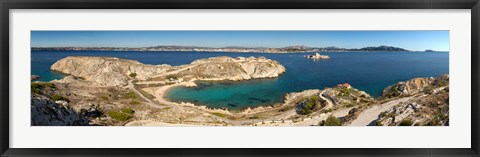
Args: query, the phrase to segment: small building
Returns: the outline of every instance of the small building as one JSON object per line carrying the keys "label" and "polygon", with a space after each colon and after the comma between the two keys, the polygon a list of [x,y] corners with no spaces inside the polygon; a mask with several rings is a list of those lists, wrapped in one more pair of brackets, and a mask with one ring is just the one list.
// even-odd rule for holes
{"label": "small building", "polygon": [[338,84],[337,87],[343,87],[349,89],[351,88],[351,85],[349,83],[346,83],[342,84]]}

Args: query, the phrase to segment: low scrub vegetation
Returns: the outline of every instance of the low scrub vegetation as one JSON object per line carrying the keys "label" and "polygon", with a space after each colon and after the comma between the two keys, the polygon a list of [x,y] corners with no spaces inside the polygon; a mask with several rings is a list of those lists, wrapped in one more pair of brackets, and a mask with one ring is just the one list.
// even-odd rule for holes
{"label": "low scrub vegetation", "polygon": [[339,91],[338,96],[348,96],[352,93],[352,89],[343,87],[341,87]]}
{"label": "low scrub vegetation", "polygon": [[123,108],[119,111],[110,111],[106,114],[110,117],[115,120],[120,121],[126,121],[132,118],[133,118],[134,110],[130,108]]}
{"label": "low scrub vegetation", "polygon": [[322,126],[341,126],[341,120],[338,118],[332,115],[330,115],[326,120],[322,121],[321,121],[319,125]]}
{"label": "low scrub vegetation", "polygon": [[210,113],[216,116],[224,118],[225,116],[225,114],[217,112],[213,112],[215,113]]}
{"label": "low scrub vegetation", "polygon": [[435,84],[436,87],[442,87],[450,85],[449,84],[449,82],[447,80],[437,79],[434,84]]}
{"label": "low scrub vegetation", "polygon": [[133,78],[134,78],[138,75],[135,73],[130,73],[129,76]]}
{"label": "low scrub vegetation", "polygon": [[316,95],[314,95],[309,98],[306,99],[301,102],[300,102],[299,106],[300,108],[298,112],[299,114],[306,115],[314,112],[320,109],[325,105],[322,104],[325,104],[324,100],[318,99],[320,98]]}
{"label": "low scrub vegetation", "polygon": [[130,104],[135,105],[141,104],[140,103],[140,101],[136,100],[132,100],[131,99]]}
{"label": "low scrub vegetation", "polygon": [[290,110],[294,108],[294,106],[289,106],[285,107],[279,110],[279,112],[284,112]]}
{"label": "low scrub vegetation", "polygon": [[110,99],[106,96],[100,96],[100,100],[101,99],[105,101],[109,100]]}
{"label": "low scrub vegetation", "polygon": [[434,87],[430,86],[428,86],[424,88],[423,92],[427,94],[432,94],[433,93]]}
{"label": "low scrub vegetation", "polygon": [[128,98],[133,99],[137,98],[137,97],[135,93],[136,92],[130,91],[132,92],[129,92],[125,94],[125,98]]}
{"label": "low scrub vegetation", "polygon": [[41,94],[41,89],[45,88],[46,87],[51,88],[55,88],[55,84],[47,82],[32,82],[31,85],[31,92],[34,94]]}
{"label": "low scrub vegetation", "polygon": [[249,117],[249,119],[257,119],[262,118],[260,116],[256,115]]}
{"label": "low scrub vegetation", "polygon": [[413,125],[413,121],[409,119],[405,119],[401,121],[399,125],[400,126],[412,126]]}
{"label": "low scrub vegetation", "polygon": [[178,77],[174,75],[169,75],[165,77],[167,78],[165,79],[172,80],[176,80]]}
{"label": "low scrub vegetation", "polygon": [[376,120],[378,121],[375,121],[375,126],[383,126],[382,122],[380,120]]}
{"label": "low scrub vegetation", "polygon": [[51,96],[51,98],[54,102],[55,101],[61,100],[69,102],[71,101],[65,97],[62,96],[57,94],[55,94]]}

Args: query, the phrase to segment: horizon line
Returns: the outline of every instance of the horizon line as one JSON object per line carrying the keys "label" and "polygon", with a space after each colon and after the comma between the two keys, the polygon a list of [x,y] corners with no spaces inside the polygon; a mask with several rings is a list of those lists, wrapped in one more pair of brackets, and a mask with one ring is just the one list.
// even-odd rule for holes
{"label": "horizon line", "polygon": [[[358,49],[370,47],[383,47],[381,46],[390,47],[401,48],[410,51],[422,51],[422,50],[410,50],[400,47],[387,45],[369,46],[365,46],[357,48],[347,48],[335,46],[325,46],[321,47],[317,46],[297,45],[293,45],[280,47],[264,47],[260,46],[258,47],[238,46],[227,46],[219,47],[203,46],[183,45],[154,45],[152,46],[145,46],[131,47],[125,46],[127,47],[113,46],[33,46],[30,48],[142,48],[157,47],[162,46],[166,47],[170,46],[175,47],[193,47],[214,48],[237,48],[242,49],[240,48],[257,49],[280,48],[285,48],[299,46],[297,47],[317,48],[331,48],[331,47],[343,49]],[[448,50],[437,50],[426,48],[423,51],[427,50],[440,51],[450,51]]]}

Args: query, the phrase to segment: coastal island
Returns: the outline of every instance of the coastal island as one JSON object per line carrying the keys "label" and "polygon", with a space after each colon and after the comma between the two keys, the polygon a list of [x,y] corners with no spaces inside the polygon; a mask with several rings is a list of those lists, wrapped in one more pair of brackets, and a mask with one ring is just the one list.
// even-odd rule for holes
{"label": "coastal island", "polygon": [[360,126],[375,125],[380,126],[449,125],[448,116],[448,74],[435,78],[415,78],[394,84],[384,89],[380,97],[374,98],[367,93],[359,90],[347,83],[341,83],[336,86],[323,89],[310,89],[299,92],[286,93],[284,102],[268,106],[262,106],[235,111],[224,108],[210,108],[187,102],[173,102],[165,99],[165,93],[171,88],[177,86],[197,86],[196,81],[214,81],[225,80],[238,81],[278,77],[287,71],[285,67],[277,61],[261,57],[214,57],[195,60],[189,64],[177,66],[165,65],[149,65],[133,60],[105,57],[74,56],[61,59],[51,66],[52,70],[66,74],[65,78],[48,82],[32,82],[32,125],[122,125],[133,126],[148,125],[171,126],[206,126],[338,126],[345,125]]}
{"label": "coastal island", "polygon": [[316,53],[312,55],[304,55],[305,58],[308,58],[314,60],[314,61],[317,60],[330,59],[330,57],[326,55],[321,55],[317,53]]}

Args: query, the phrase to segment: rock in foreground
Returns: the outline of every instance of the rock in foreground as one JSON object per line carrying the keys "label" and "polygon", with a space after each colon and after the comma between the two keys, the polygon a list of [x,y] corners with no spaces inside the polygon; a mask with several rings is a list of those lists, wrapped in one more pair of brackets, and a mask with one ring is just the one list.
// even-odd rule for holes
{"label": "rock in foreground", "polygon": [[421,92],[427,92],[431,93],[434,88],[438,87],[447,86],[449,81],[449,76],[447,73],[436,78],[416,78],[406,81],[402,81],[395,84],[391,86],[389,86],[382,91],[382,97],[385,98],[395,97],[409,95],[415,94]]}
{"label": "rock in foreground", "polygon": [[78,113],[71,108],[67,106],[59,105],[64,102],[58,104],[54,102],[50,99],[44,96],[40,95],[32,95],[31,100],[31,125],[34,126],[83,126],[88,125],[88,119],[84,118]]}

